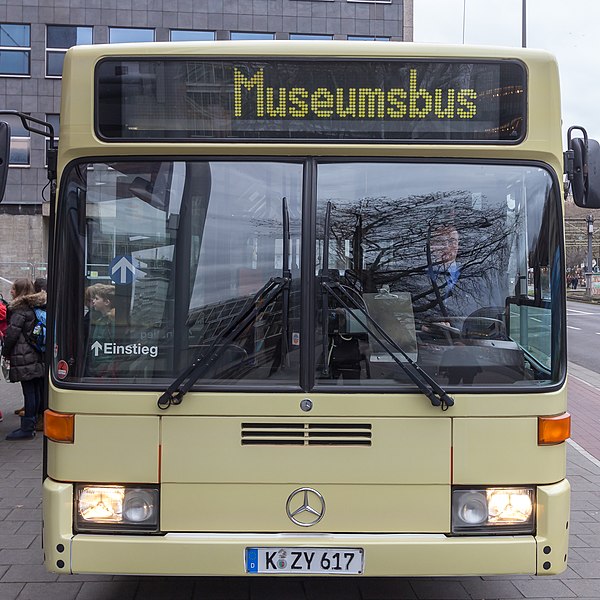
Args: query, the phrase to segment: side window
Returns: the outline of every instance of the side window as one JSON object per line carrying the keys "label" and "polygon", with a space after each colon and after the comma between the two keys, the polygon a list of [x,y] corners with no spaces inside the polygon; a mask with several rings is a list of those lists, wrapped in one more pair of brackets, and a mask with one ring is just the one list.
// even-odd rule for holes
{"label": "side window", "polygon": [[180,41],[211,41],[215,39],[215,31],[185,30],[170,30],[170,40],[175,42]]}
{"label": "side window", "polygon": [[246,32],[231,32],[231,40],[274,40],[274,33]]}
{"label": "side window", "polygon": [[62,72],[65,53],[71,47],[76,45],[92,43],[92,27],[67,26],[55,25],[47,25],[46,55],[46,77],[58,77],[62,76]]}
{"label": "side window", "polygon": [[31,56],[30,37],[30,25],[4,23],[0,25],[0,75],[26,76],[30,75],[30,60]]}
{"label": "side window", "polygon": [[111,27],[109,30],[109,43],[121,43],[144,42],[153,42],[155,39],[155,34],[154,29],[144,28],[135,28]]}

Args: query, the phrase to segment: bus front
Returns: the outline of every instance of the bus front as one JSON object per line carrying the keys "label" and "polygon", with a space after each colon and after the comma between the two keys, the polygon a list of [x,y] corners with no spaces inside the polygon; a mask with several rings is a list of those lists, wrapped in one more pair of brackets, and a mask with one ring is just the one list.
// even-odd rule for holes
{"label": "bus front", "polygon": [[44,545],[47,569],[60,573],[132,573],[178,575],[466,575],[511,573],[554,574],[566,568],[570,489],[566,477],[565,301],[561,195],[562,161],[558,80],[555,61],[542,52],[511,50],[437,48],[399,44],[269,42],[265,44],[173,44],[79,47],[69,51],[65,60],[51,304],[55,335],[46,429],[44,496]]}

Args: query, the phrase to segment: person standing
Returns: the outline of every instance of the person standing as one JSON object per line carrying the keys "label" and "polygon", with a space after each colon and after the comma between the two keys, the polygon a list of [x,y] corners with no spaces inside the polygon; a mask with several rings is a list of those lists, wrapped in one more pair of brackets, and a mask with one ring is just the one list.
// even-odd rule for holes
{"label": "person standing", "polygon": [[11,382],[20,382],[22,387],[24,402],[24,414],[21,418],[21,426],[5,437],[8,440],[19,440],[32,439],[36,434],[35,425],[43,391],[43,378],[45,370],[42,354],[34,348],[29,339],[36,321],[35,308],[46,305],[46,291],[35,293],[32,282],[27,279],[21,278],[14,281],[10,291],[12,299],[8,307],[8,324],[4,340],[2,355],[10,361],[9,378]]}

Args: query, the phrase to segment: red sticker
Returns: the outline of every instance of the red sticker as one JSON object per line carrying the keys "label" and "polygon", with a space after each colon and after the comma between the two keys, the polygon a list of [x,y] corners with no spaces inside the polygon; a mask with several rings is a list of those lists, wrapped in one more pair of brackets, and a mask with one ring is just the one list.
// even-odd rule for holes
{"label": "red sticker", "polygon": [[57,378],[61,380],[65,379],[67,377],[69,369],[67,362],[63,360],[60,360],[57,365]]}

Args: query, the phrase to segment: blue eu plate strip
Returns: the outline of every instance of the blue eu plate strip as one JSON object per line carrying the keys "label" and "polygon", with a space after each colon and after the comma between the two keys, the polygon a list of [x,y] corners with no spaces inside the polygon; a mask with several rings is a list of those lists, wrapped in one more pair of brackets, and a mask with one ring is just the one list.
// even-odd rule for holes
{"label": "blue eu plate strip", "polygon": [[258,572],[258,550],[255,548],[246,548],[246,571],[249,573],[254,573]]}

